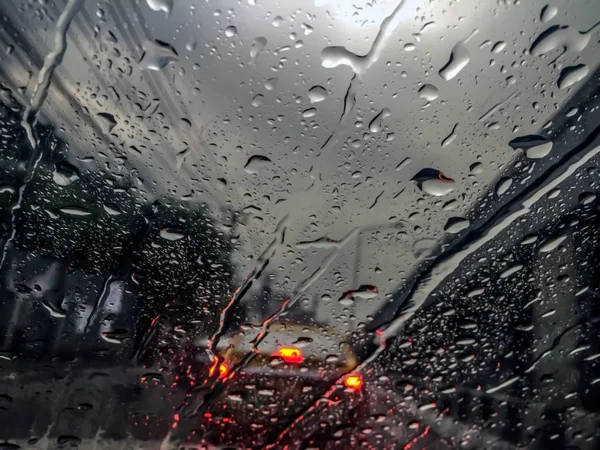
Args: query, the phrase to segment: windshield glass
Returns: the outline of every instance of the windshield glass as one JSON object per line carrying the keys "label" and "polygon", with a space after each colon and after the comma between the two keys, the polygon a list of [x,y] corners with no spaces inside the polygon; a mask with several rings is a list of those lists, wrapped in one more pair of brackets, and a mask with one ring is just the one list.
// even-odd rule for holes
{"label": "windshield glass", "polygon": [[599,288],[600,281],[599,154],[600,4],[586,0],[568,2],[449,0],[319,0],[299,2],[272,0],[26,0],[0,3],[0,377],[0,448],[165,449],[194,448],[432,448],[598,448],[600,395]]}

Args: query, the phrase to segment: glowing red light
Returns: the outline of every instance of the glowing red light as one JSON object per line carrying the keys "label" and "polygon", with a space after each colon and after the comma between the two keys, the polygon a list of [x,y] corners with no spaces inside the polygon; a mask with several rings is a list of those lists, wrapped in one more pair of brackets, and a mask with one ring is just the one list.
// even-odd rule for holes
{"label": "glowing red light", "polygon": [[218,367],[219,374],[219,378],[221,378],[221,379],[226,377],[229,371],[227,364],[223,363],[221,363]]}
{"label": "glowing red light", "polygon": [[362,380],[361,376],[357,375],[349,375],[349,376],[345,378],[344,383],[345,386],[352,389],[357,390],[361,388],[363,383]]}
{"label": "glowing red light", "polygon": [[277,351],[272,354],[272,356],[279,357],[283,359],[287,363],[294,364],[298,364],[303,362],[303,356],[300,350],[296,348],[289,348],[283,347]]}
{"label": "glowing red light", "polygon": [[438,179],[444,182],[453,182],[454,180],[450,178],[445,176],[442,172],[439,172],[438,175]]}

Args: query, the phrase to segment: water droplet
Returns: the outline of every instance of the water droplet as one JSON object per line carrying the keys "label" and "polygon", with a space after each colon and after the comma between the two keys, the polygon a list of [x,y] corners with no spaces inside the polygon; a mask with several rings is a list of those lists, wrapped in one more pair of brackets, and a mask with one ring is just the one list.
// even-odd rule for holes
{"label": "water droplet", "polygon": [[457,136],[456,131],[458,126],[457,122],[453,127],[451,133],[445,138],[443,140],[441,144],[442,147],[446,147],[450,145],[456,138]]}
{"label": "water droplet", "polygon": [[503,279],[507,278],[519,271],[524,267],[522,264],[517,264],[507,269],[500,274],[500,278]]}
{"label": "water droplet", "polygon": [[418,187],[424,192],[434,196],[443,196],[448,194],[455,189],[455,181],[452,179],[447,177],[440,171],[433,169],[423,169],[416,174],[411,180],[416,182]]}
{"label": "water droplet", "polygon": [[555,49],[563,48],[577,52],[582,51],[589,43],[591,39],[593,30],[600,25],[600,21],[586,32],[581,32],[573,28],[566,26],[554,25],[543,31],[533,43],[530,49],[530,55],[537,56],[543,55]]}
{"label": "water droplet", "polygon": [[270,389],[260,389],[262,390],[258,390],[257,393],[258,395],[267,396],[274,396],[275,392],[274,390]]}
{"label": "water droplet", "polygon": [[567,237],[566,235],[561,235],[559,236],[554,238],[550,240],[545,244],[539,248],[539,252],[542,253],[547,253],[551,252],[557,248]]}
{"label": "water droplet", "polygon": [[254,96],[251,102],[252,106],[257,107],[259,107],[263,105],[264,103],[264,96],[260,94],[258,94]]}
{"label": "water droplet", "polygon": [[332,68],[342,65],[348,65],[358,77],[362,77],[367,70],[379,59],[387,42],[392,38],[394,30],[403,18],[400,12],[404,3],[401,0],[391,14],[382,21],[378,32],[367,55],[358,55],[340,46],[327,47],[321,51],[321,62],[323,67]]}
{"label": "water droplet", "polygon": [[577,65],[566,67],[561,71],[557,84],[560,89],[565,89],[582,80],[588,75],[589,71],[589,67],[584,64]]}
{"label": "water droplet", "polygon": [[523,245],[530,245],[534,243],[538,240],[538,236],[536,235],[530,235],[532,236],[528,236],[523,239],[520,244]]}
{"label": "water droplet", "polygon": [[593,203],[596,198],[596,194],[587,192],[589,193],[584,193],[579,196],[579,202],[583,205],[587,205]]}
{"label": "water droplet", "polygon": [[474,162],[476,163],[471,164],[470,168],[470,172],[475,175],[478,175],[483,173],[484,172],[484,168],[483,164],[479,162]]}
{"label": "water droplet", "polygon": [[317,112],[316,108],[309,108],[305,110],[304,110],[302,114],[303,117],[305,118],[309,118],[315,116]]}
{"label": "water droplet", "polygon": [[446,211],[451,211],[457,208],[458,206],[458,201],[455,199],[453,199],[448,201],[443,204],[442,209]]}
{"label": "water droplet", "polygon": [[495,43],[491,50],[491,51],[493,54],[497,54],[503,51],[506,47],[507,43],[504,41],[499,41]]}
{"label": "water droplet", "polygon": [[118,39],[116,37],[112,32],[107,30],[102,36],[102,41],[107,44],[113,44],[113,45],[118,43]]}
{"label": "water droplet", "polygon": [[358,289],[346,291],[342,295],[338,300],[341,305],[345,306],[349,306],[353,304],[357,299],[362,300],[369,300],[374,298],[378,296],[378,290],[376,286],[370,285],[361,285]]}
{"label": "water droplet", "polygon": [[238,32],[236,27],[234,26],[229,26],[225,29],[225,33],[226,37],[230,37],[229,38],[237,36]]}
{"label": "water droplet", "polygon": [[264,85],[266,90],[267,90],[271,91],[275,89],[278,80],[276,79],[278,78],[271,78],[267,80],[266,81]]}
{"label": "water droplet", "polygon": [[540,17],[541,22],[545,23],[550,21],[551,20],[556,16],[558,11],[556,7],[549,5],[547,5],[542,8],[541,12]]}
{"label": "water droplet", "polygon": [[224,178],[217,178],[216,181],[216,186],[218,190],[223,190],[227,185],[227,180]]}
{"label": "water droplet", "polygon": [[328,91],[323,87],[319,85],[316,85],[309,89],[308,94],[309,99],[310,103],[317,103],[323,101],[327,98],[328,94]]}
{"label": "water droplet", "polygon": [[91,212],[86,209],[82,207],[72,206],[73,207],[68,207],[60,208],[60,210],[63,214],[71,216],[87,216],[91,215]]}
{"label": "water droplet", "polygon": [[242,395],[238,393],[232,393],[227,396],[227,397],[229,401],[236,402],[242,402],[243,400]]}
{"label": "water droplet", "polygon": [[109,113],[103,112],[97,114],[98,122],[104,134],[109,134],[115,126],[116,126],[117,122],[114,116]]}
{"label": "water droplet", "polygon": [[372,133],[376,133],[380,131],[382,127],[383,120],[391,115],[391,111],[389,109],[385,108],[380,112],[380,113],[373,118],[369,125],[369,129]]}
{"label": "water droplet", "polygon": [[449,59],[445,66],[439,71],[439,75],[445,80],[448,81],[456,77],[466,66],[470,61],[470,56],[467,48],[465,44],[470,39],[476,34],[477,30],[475,30],[466,40],[457,42],[453,48]]}
{"label": "water droplet", "polygon": [[550,141],[542,136],[536,135],[527,135],[514,139],[508,143],[514,150],[520,149],[525,150],[527,157],[531,159],[538,159],[543,158],[549,154],[552,149],[553,145],[552,141]]}
{"label": "water droplet", "polygon": [[501,195],[505,193],[511,186],[513,182],[513,179],[509,177],[505,177],[501,179],[500,179],[496,187],[496,195]]}
{"label": "water droplet", "polygon": [[62,186],[66,186],[70,184],[79,179],[79,174],[77,168],[67,163],[59,163],[55,165],[55,169],[53,175],[53,180],[57,185]]}
{"label": "water droplet", "polygon": [[309,25],[305,23],[302,23],[301,26],[303,28],[305,37],[306,36],[309,35],[313,32],[313,28]]}
{"label": "water droplet", "polygon": [[560,193],[560,189],[556,188],[548,192],[547,196],[549,199],[553,199],[557,197]]}
{"label": "water droplet", "polygon": [[572,117],[577,114],[578,110],[579,109],[575,107],[573,108],[572,108],[565,114],[567,118],[568,117]]}
{"label": "water droplet", "polygon": [[171,227],[165,227],[160,230],[160,237],[166,240],[172,241],[176,241],[184,238],[185,237],[185,233],[179,229]]}
{"label": "water droplet", "polygon": [[444,227],[444,231],[450,234],[456,234],[466,229],[470,226],[470,222],[468,219],[460,217],[453,217],[449,219]]}
{"label": "water droplet", "polygon": [[272,161],[268,158],[264,156],[260,155],[254,155],[249,158],[244,168],[245,172],[252,174],[257,174],[270,164]]}
{"label": "water droplet", "polygon": [[123,213],[114,205],[110,204],[104,204],[103,207],[106,212],[110,215],[113,216],[117,216]]}
{"label": "water droplet", "polygon": [[350,306],[354,304],[354,299],[350,297],[342,297],[339,301],[339,303],[343,306]]}
{"label": "water droplet", "polygon": [[485,288],[481,287],[482,288],[476,288],[468,292],[467,295],[468,298],[473,298],[481,295],[485,292]]}
{"label": "water droplet", "polygon": [[258,37],[256,38],[255,38],[251,48],[250,51],[251,62],[254,63],[259,54],[263,51],[267,44],[267,39],[263,37]]}
{"label": "water droplet", "polygon": [[419,92],[419,97],[423,99],[428,101],[432,101],[438,98],[439,94],[439,92],[438,88],[431,84],[425,84],[419,89],[418,94]]}
{"label": "water droplet", "polygon": [[164,11],[167,16],[169,15],[173,7],[173,0],[146,0],[147,3],[150,8],[151,9],[155,11]]}
{"label": "water droplet", "polygon": [[145,69],[157,71],[163,69],[170,63],[178,60],[178,56],[176,51],[170,44],[157,40],[146,40],[143,44],[144,53],[139,63],[140,70],[145,70]]}

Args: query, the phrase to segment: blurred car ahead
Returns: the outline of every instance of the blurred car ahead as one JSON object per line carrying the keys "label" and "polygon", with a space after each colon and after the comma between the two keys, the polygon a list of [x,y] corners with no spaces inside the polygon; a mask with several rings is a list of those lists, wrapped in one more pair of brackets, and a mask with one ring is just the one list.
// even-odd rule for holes
{"label": "blurred car ahead", "polygon": [[248,438],[247,432],[256,433],[255,445],[264,445],[271,442],[299,417],[322,404],[330,406],[327,417],[321,417],[321,428],[334,429],[345,428],[359,417],[366,404],[366,389],[361,375],[354,371],[359,362],[352,348],[343,335],[320,327],[284,324],[273,324],[266,334],[249,327],[221,338],[216,348],[214,361],[208,370],[208,382],[213,384],[213,394],[203,414],[213,437],[223,434],[223,443],[230,445]]}

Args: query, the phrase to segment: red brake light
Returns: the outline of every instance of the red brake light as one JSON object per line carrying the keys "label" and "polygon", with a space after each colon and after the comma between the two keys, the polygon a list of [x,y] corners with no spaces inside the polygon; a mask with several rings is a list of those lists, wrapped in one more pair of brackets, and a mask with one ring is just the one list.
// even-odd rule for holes
{"label": "red brake light", "polygon": [[359,375],[353,374],[348,376],[347,376],[344,381],[344,385],[348,388],[354,389],[355,390],[359,390],[362,386],[363,382],[362,381],[362,377]]}
{"label": "red brake light", "polygon": [[228,365],[224,363],[220,363],[218,367],[219,374],[219,378],[222,379],[226,377],[229,371]]}
{"label": "red brake light", "polygon": [[287,363],[294,364],[298,364],[303,362],[303,356],[300,350],[296,348],[289,348],[283,347],[277,351],[272,354],[272,356],[279,357],[283,359]]}

